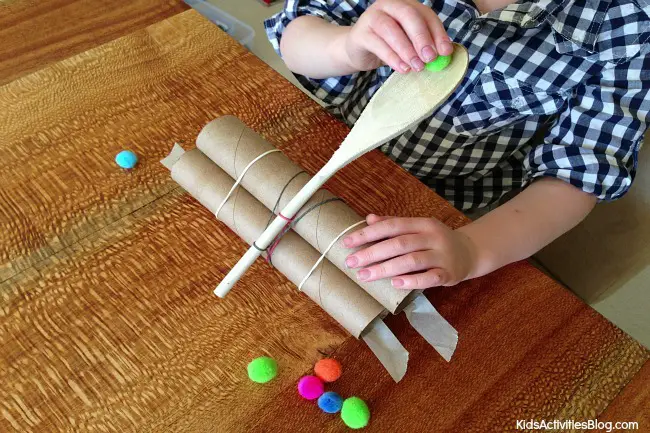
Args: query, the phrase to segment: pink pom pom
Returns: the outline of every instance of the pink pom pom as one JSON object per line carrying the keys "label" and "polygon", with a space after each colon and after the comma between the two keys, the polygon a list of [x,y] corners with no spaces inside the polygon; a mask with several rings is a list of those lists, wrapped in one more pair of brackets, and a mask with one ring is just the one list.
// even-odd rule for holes
{"label": "pink pom pom", "polygon": [[319,398],[324,392],[324,384],[318,377],[309,375],[301,378],[298,383],[298,391],[300,395],[304,398],[309,400],[313,400]]}

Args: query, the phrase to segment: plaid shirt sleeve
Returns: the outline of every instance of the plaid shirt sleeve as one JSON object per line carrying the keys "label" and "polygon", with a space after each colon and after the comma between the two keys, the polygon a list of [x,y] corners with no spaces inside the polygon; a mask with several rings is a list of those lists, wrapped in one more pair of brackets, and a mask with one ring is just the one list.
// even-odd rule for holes
{"label": "plaid shirt sleeve", "polygon": [[638,154],[644,134],[650,122],[650,56],[642,55],[603,71],[598,79],[592,79],[578,88],[546,135],[543,144],[536,147],[531,151],[525,164],[530,179],[546,176],[556,177],[568,182],[586,192],[594,195],[601,201],[618,199],[628,191],[635,175]]}
{"label": "plaid shirt sleeve", "polygon": [[[350,0],[327,1],[317,0],[287,0],[284,9],[279,13],[266,20],[264,24],[267,36],[277,54],[281,56],[280,47],[280,41],[283,33],[289,23],[300,16],[310,15],[318,17],[328,22],[338,25],[352,25],[358,18],[365,8],[358,1]],[[332,106],[338,106],[344,103],[354,90],[357,79],[361,74],[357,73],[351,75],[335,77],[324,79],[312,79],[299,74],[294,74],[303,87],[326,104]]]}

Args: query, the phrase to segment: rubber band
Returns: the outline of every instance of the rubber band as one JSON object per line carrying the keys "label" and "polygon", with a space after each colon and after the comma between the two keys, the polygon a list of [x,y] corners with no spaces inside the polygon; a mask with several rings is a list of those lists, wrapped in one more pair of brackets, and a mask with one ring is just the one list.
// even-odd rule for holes
{"label": "rubber band", "polygon": [[218,219],[218,215],[223,207],[230,198],[235,190],[239,186],[243,179],[247,171],[258,161],[269,154],[276,152],[280,152],[280,149],[271,149],[261,154],[251,161],[247,165],[239,176],[230,190],[220,205],[215,213],[215,215]]}
{"label": "rubber band", "polygon": [[302,292],[302,287],[312,274],[325,258],[328,253],[338,240],[343,236],[349,231],[358,226],[366,222],[364,219],[353,224],[345,229],[335,237],[323,252],[322,254],[305,276],[302,280],[298,286],[298,290]]}
{"label": "rubber band", "polygon": [[306,210],[301,214],[299,216],[295,216],[293,220],[289,224],[285,225],[285,227],[276,238],[278,239],[282,237],[288,231],[297,225],[307,214],[328,203],[336,201],[343,201],[342,199],[337,197],[333,197],[322,201],[315,204]]}
{"label": "rubber band", "polygon": [[[281,239],[281,237],[276,237],[273,241],[271,245],[267,248],[267,255],[266,260],[272,267],[273,265],[272,260],[272,256],[275,249],[279,243]],[[287,223],[288,226],[291,223]]]}
{"label": "rubber band", "polygon": [[286,190],[291,183],[301,174],[307,174],[303,169],[292,176],[285,185],[281,191],[275,203],[268,221],[266,225],[267,229],[272,222],[276,214],[275,214],[280,204],[282,198]]}
{"label": "rubber band", "polygon": [[292,222],[295,217],[295,216],[291,218],[288,218],[283,215],[281,214],[283,213],[278,213],[278,215],[276,215],[288,222]]}
{"label": "rubber band", "polygon": [[313,205],[298,216],[294,216],[294,220],[287,222],[282,230],[273,240],[268,248],[267,253],[267,262],[272,265],[272,255],[275,248],[285,234],[299,223],[301,219],[311,212],[320,207],[330,202],[339,201],[344,201],[338,197],[334,197],[322,201]]}

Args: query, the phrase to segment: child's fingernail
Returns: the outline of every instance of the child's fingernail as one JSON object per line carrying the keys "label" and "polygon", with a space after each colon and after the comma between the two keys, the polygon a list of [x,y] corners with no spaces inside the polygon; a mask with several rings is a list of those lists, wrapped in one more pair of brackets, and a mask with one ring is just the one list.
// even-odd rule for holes
{"label": "child's fingernail", "polygon": [[365,269],[361,269],[357,274],[358,279],[362,281],[364,281],[370,277],[370,271],[369,271]]}
{"label": "child's fingernail", "polygon": [[424,69],[424,64],[420,58],[414,57],[415,58],[411,59],[411,66],[412,66],[414,70],[418,71],[418,72]]}
{"label": "child's fingernail", "polygon": [[436,52],[432,46],[425,46],[422,50],[421,54],[424,61],[425,62],[430,62],[434,60],[436,56]]}
{"label": "child's fingernail", "polygon": [[451,42],[449,41],[443,41],[442,44],[443,52],[447,54],[444,55],[450,55],[453,51],[453,46]]}
{"label": "child's fingernail", "polygon": [[353,256],[348,256],[345,261],[346,265],[348,268],[352,268],[356,267],[358,263],[358,259],[357,258]]}
{"label": "child's fingernail", "polygon": [[408,72],[410,69],[409,65],[404,62],[401,62],[399,66],[400,70],[403,72]]}
{"label": "child's fingernail", "polygon": [[351,247],[353,242],[352,238],[350,237],[344,237],[343,242],[343,244],[347,247]]}
{"label": "child's fingernail", "polygon": [[405,286],[404,285],[404,280],[402,279],[396,278],[391,281],[393,287],[397,288]]}

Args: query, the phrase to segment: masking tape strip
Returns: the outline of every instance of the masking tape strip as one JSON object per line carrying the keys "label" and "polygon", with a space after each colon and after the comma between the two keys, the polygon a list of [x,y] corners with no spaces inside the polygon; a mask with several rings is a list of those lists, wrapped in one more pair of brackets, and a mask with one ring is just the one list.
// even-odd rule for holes
{"label": "masking tape strip", "polygon": [[391,376],[395,382],[399,382],[404,376],[407,370],[409,354],[393,333],[386,325],[381,318],[376,318],[368,327],[364,334],[361,337],[365,342]]}
{"label": "masking tape strip", "polygon": [[438,312],[430,302],[423,294],[419,294],[403,310],[410,324],[448,363],[456,349],[458,339],[458,333]]}
{"label": "masking tape strip", "polygon": [[164,165],[170,172],[173,166],[180,158],[186,151],[177,143],[175,143],[168,156],[164,158],[160,161],[162,165]]}

